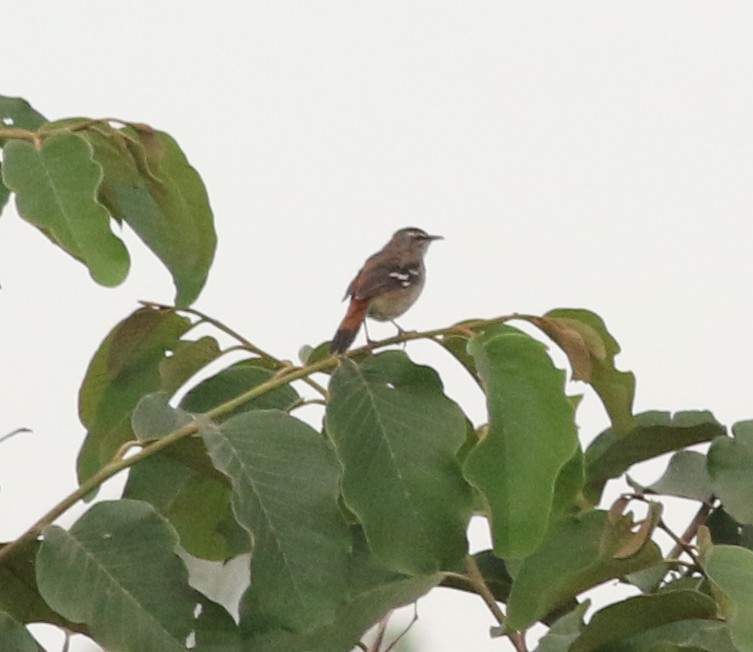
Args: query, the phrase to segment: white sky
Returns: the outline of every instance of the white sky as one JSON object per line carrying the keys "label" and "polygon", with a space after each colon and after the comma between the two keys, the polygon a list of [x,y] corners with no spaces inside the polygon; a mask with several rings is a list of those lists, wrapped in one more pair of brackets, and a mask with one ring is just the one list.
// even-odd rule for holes
{"label": "white sky", "polygon": [[[399,227],[413,225],[446,236],[428,255],[429,280],[421,302],[401,320],[405,328],[431,328],[470,317],[578,306],[598,311],[624,348],[619,363],[638,374],[637,410],[709,408],[724,424],[753,416],[751,366],[753,360],[750,217],[753,207],[753,4],[748,2],[638,1],[527,2],[287,1],[203,3],[127,2],[5,2],[1,14],[0,94],[23,96],[50,119],[80,115],[144,121],[173,134],[204,178],[215,212],[220,245],[208,285],[196,305],[282,357],[295,358],[299,346],[330,338],[344,310],[339,298],[361,262]],[[95,287],[85,271],[7,209],[0,220],[0,434],[25,425],[35,433],[4,442],[0,459],[0,539],[13,538],[75,486],[74,459],[84,433],[76,417],[76,392],[89,359],[106,332],[142,299],[171,301],[170,276],[129,236],[136,253],[130,278],[117,290]],[[509,650],[486,636],[492,620],[479,598],[454,598],[441,592],[422,601],[413,639],[417,651]],[[459,372],[431,346],[409,346],[412,356],[443,368],[448,391],[480,419],[482,404]],[[584,440],[590,440],[607,422],[591,394],[579,414]]]}

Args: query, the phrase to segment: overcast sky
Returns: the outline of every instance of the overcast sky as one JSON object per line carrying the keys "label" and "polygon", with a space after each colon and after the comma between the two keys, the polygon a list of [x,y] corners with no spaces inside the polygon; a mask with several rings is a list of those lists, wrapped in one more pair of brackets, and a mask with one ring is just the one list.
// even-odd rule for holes
{"label": "overcast sky", "polygon": [[[343,313],[342,293],[363,259],[384,243],[396,228],[415,225],[446,237],[428,252],[428,285],[421,300],[401,321],[405,328],[433,328],[471,317],[584,306],[601,314],[624,349],[617,363],[638,375],[636,410],[709,408],[723,423],[753,417],[751,255],[751,215],[753,211],[753,5],[749,2],[638,1],[526,2],[366,1],[168,2],[34,1],[4,3],[1,14],[0,94],[24,97],[50,119],[82,115],[144,121],[173,134],[205,181],[215,213],[219,244],[215,265],[197,307],[230,324],[267,350],[293,360],[300,346],[330,339]],[[145,298],[169,303],[174,295],[168,273],[128,234],[135,264],[125,285],[110,290],[95,286],[82,266],[55,249],[8,207],[0,220],[0,434],[24,425],[35,433],[3,443],[0,459],[0,538],[14,538],[75,485],[75,456],[84,435],[76,415],[76,393],[89,359],[108,330]],[[422,601],[413,640],[416,651],[509,650],[486,636],[493,619],[479,599],[453,597],[441,591]],[[441,366],[448,390],[478,421],[484,417],[480,399],[443,355],[426,343],[407,348],[416,359]],[[599,404],[590,394],[580,409],[581,436],[588,442],[607,423]],[[388,327],[374,327],[374,336],[392,333]],[[70,524],[79,510],[60,520]]]}

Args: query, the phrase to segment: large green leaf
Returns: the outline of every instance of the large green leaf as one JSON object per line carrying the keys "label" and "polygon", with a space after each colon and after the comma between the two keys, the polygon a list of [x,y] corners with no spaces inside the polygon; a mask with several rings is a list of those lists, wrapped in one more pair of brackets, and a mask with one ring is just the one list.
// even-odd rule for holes
{"label": "large green leaf", "polygon": [[[257,365],[254,360],[237,363],[206,379],[189,391],[180,403],[181,409],[194,413],[203,413],[258,386],[274,377],[273,371]],[[289,385],[283,385],[244,403],[231,412],[223,416],[220,420],[254,409],[272,409],[287,410],[300,400],[300,395]]]}
{"label": "large green leaf", "polygon": [[607,480],[618,477],[633,465],[669,452],[679,450],[694,444],[710,441],[717,437],[725,435],[725,429],[708,411],[695,411],[679,412],[672,415],[667,412],[651,411],[634,416],[634,428],[625,434],[609,429],[601,433],[586,450],[586,483],[583,494],[596,505]]}
{"label": "large green leaf", "polygon": [[682,450],[673,455],[664,474],[655,482],[647,486],[643,486],[632,480],[628,480],[633,487],[640,492],[676,496],[701,501],[707,501],[712,495],[711,481],[707,469],[707,461],[705,455],[696,451],[688,450]]}
{"label": "large green leaf", "polygon": [[[86,633],[86,628],[79,624],[73,623],[52,610],[42,598],[37,587],[36,576],[36,557],[40,543],[33,541],[3,560],[0,566],[0,609],[22,624],[41,622],[54,624],[72,631]],[[6,649],[0,644],[0,650]]]}
{"label": "large green leaf", "polygon": [[173,550],[179,540],[170,526],[148,503],[123,500],[99,503],[86,512],[68,531],[56,526],[46,528],[37,561],[37,578],[41,594],[51,607],[72,621],[86,623],[95,639],[107,648],[127,652],[185,652],[185,643],[194,626],[195,592],[189,587],[186,567]]}
{"label": "large green leaf", "polygon": [[45,139],[40,149],[30,142],[15,140],[7,143],[3,149],[3,178],[6,186],[16,194],[16,203],[19,214],[43,232],[46,236],[88,267],[91,275],[98,283],[110,286],[119,284],[125,279],[130,265],[129,255],[121,240],[114,235],[110,227],[110,217],[106,208],[97,201],[97,190],[102,178],[102,168],[92,159],[93,153],[91,145],[80,135],[73,133],[60,133]]}
{"label": "large green leaf", "polygon": [[627,574],[660,562],[662,555],[655,543],[649,542],[634,555],[627,558],[620,557],[619,553],[631,536],[630,523],[623,518],[613,524],[606,512],[596,510],[577,516],[565,516],[553,523],[541,547],[523,561],[515,577],[508,604],[508,625],[515,630],[523,630],[558,607],[567,603],[582,592],[610,579],[623,577]]}
{"label": "large green leaf", "polygon": [[698,619],[713,619],[716,615],[716,603],[706,595],[696,591],[679,590],[653,595],[636,596],[609,606],[597,612],[593,617],[581,635],[570,648],[570,652],[591,652],[612,650],[621,641],[666,624],[678,621]]}
{"label": "large green leaf", "polygon": [[[349,561],[349,584],[347,598],[341,605],[332,621],[304,634],[296,635],[288,631],[276,630],[259,636],[250,631],[251,640],[248,649],[258,652],[289,652],[303,650],[310,652],[349,652],[355,648],[362,634],[375,624],[388,612],[415,601],[437,585],[443,577],[441,573],[435,573],[424,576],[411,577],[388,570],[374,560],[364,541],[360,529],[353,527],[353,552]],[[242,607],[241,625],[248,627]]]}
{"label": "large green leaf", "polygon": [[464,465],[465,475],[485,496],[491,511],[495,554],[506,559],[521,558],[533,551],[542,541],[549,522],[557,478],[564,465],[572,458],[577,448],[577,435],[572,407],[564,392],[564,372],[554,367],[544,345],[518,330],[508,326],[502,326],[473,339],[469,345],[485,389],[490,420],[488,433],[469,454]]}
{"label": "large green leaf", "polygon": [[124,443],[135,438],[130,422],[131,414],[141,397],[161,388],[160,366],[168,352],[176,347],[180,337],[191,327],[191,321],[172,312],[144,308],[136,311],[113,328],[102,343],[90,363],[79,393],[79,413],[82,422],[87,429],[87,436],[79,454],[78,465],[79,481],[83,482],[105,465]]}
{"label": "large green leaf", "polygon": [[734,546],[719,545],[711,547],[705,556],[703,567],[707,577],[722,595],[719,601],[735,645],[744,651],[753,649],[753,579],[753,552],[747,549]]}
{"label": "large green leaf", "polygon": [[185,307],[194,301],[203,287],[214,256],[216,241],[212,213],[204,184],[175,141],[167,134],[142,125],[117,130],[101,122],[85,133],[94,146],[95,157],[105,171],[99,195],[114,217],[127,223],[168,268],[173,277],[177,292],[176,305]]}
{"label": "large green leaf", "polygon": [[714,493],[722,502],[726,511],[739,523],[749,525],[753,524],[753,421],[736,423],[732,428],[734,438],[720,437],[713,442],[708,453],[708,471],[711,477],[711,483]]}
{"label": "large green leaf", "polygon": [[35,640],[23,625],[15,620],[7,613],[0,611],[0,648],[5,652],[39,652],[40,648]]}
{"label": "large green leaf", "polygon": [[414,364],[401,351],[390,351],[368,358],[361,366],[343,358],[331,378],[326,424],[343,468],[342,492],[347,506],[358,516],[376,558],[388,567],[406,573],[424,574],[454,566],[467,552],[465,532],[471,509],[471,491],[462,476],[456,454],[466,438],[466,420],[460,408],[444,394],[440,380],[432,369]]}
{"label": "large green leaf", "polygon": [[346,594],[350,538],[337,504],[340,470],[330,444],[309,426],[283,412],[272,410],[262,410],[236,415],[219,426],[205,425],[202,434],[213,463],[230,478],[233,489],[232,502],[237,521],[253,536],[252,583],[246,598],[246,604],[258,630],[282,626],[297,632],[330,620]]}
{"label": "large green leaf", "polygon": [[196,373],[221,355],[221,351],[217,340],[210,336],[203,336],[196,340],[177,342],[171,352],[171,356],[163,359],[160,363],[159,368],[162,389],[169,395],[173,395]]}
{"label": "large green leaf", "polygon": [[[589,382],[603,403],[615,430],[625,432],[632,427],[632,408],[635,391],[635,378],[633,373],[616,370],[614,358],[620,351],[619,344],[609,332],[601,317],[595,313],[582,309],[557,309],[548,312],[543,319],[533,321],[552,337],[568,355],[572,364],[575,378]],[[581,369],[578,361],[586,363],[586,369]]]}
{"label": "large green leaf", "polygon": [[[193,555],[205,559],[223,560],[250,549],[249,535],[237,525],[230,507],[230,484],[226,477],[213,466],[202,443],[196,440],[183,440],[131,469],[124,496],[149,501],[168,518],[178,532],[183,546]],[[140,400],[132,415],[133,430],[138,437],[154,437],[163,435],[185,422],[186,412],[203,413],[271,379],[274,372],[257,365],[253,360],[238,363],[205,380],[188,392],[178,409],[170,407],[163,392],[147,395]],[[194,363],[214,351],[214,345],[206,349],[198,339],[195,343],[179,341],[174,355],[161,361],[160,370],[163,385],[180,386],[188,372],[193,373]],[[292,387],[285,385],[247,402],[229,414],[235,414],[254,409],[288,409],[301,398]],[[188,357],[183,362],[174,360],[180,354]]]}
{"label": "large green leaf", "polygon": [[[739,648],[733,645],[728,629],[725,624],[714,619],[700,619],[678,620],[649,629],[625,639],[617,640],[613,639],[605,645],[599,648],[599,652],[740,652]],[[608,636],[609,632],[602,632]]]}
{"label": "large green leaf", "polygon": [[200,558],[214,560],[226,560],[251,548],[250,536],[237,524],[230,505],[231,488],[227,477],[214,468],[201,439],[188,437],[132,467],[123,494],[125,498],[148,501],[164,515],[177,531],[182,546],[191,554]]}

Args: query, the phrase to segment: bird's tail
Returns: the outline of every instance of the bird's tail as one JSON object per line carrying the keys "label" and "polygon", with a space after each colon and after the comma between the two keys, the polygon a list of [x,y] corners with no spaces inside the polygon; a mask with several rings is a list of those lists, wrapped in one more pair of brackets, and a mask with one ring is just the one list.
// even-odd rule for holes
{"label": "bird's tail", "polygon": [[350,303],[347,312],[340,325],[331,343],[330,349],[331,353],[344,353],[351,345],[355,339],[362,324],[365,318],[369,302],[366,300],[361,300],[353,298]]}

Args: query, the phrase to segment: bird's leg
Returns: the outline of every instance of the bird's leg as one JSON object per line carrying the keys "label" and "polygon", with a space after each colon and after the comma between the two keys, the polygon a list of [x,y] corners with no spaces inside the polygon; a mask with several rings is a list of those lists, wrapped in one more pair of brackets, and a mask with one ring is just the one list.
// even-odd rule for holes
{"label": "bird's leg", "polygon": [[[393,319],[389,320],[396,328],[400,336],[404,335],[407,332]],[[403,341],[401,346],[405,349],[407,345],[407,341]]]}
{"label": "bird's leg", "polygon": [[364,334],[365,333],[367,344],[369,347],[373,345],[374,341],[370,338],[367,326],[367,321],[365,318],[363,321]]}

